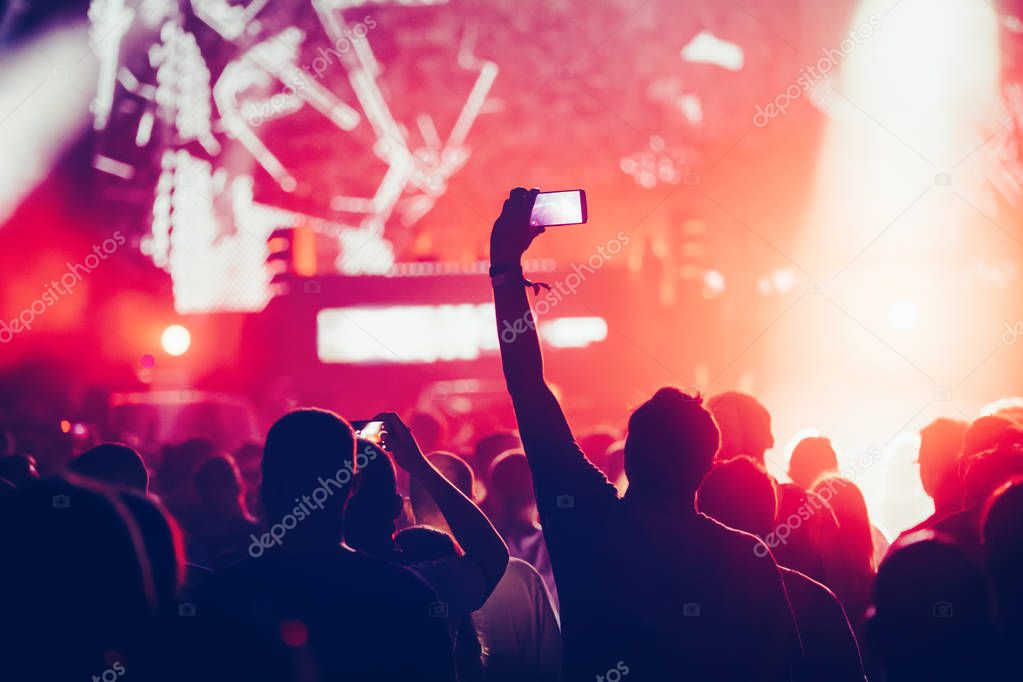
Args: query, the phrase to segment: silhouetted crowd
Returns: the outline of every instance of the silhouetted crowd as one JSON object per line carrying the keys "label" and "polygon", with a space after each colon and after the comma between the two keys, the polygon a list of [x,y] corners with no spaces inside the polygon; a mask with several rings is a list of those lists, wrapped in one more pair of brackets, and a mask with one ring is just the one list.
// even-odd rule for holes
{"label": "silhouetted crowd", "polygon": [[542,229],[528,224],[535,191],[513,190],[491,234],[491,269],[498,329],[525,319],[514,338],[501,338],[501,357],[518,429],[474,437],[471,449],[451,446],[442,417],[426,412],[376,415],[383,428],[370,437],[330,410],[297,409],[277,419],[262,442],[229,454],[200,439],[147,450],[106,442],[76,456],[60,475],[39,477],[34,457],[8,437],[0,463],[0,680],[255,680],[307,682],[382,680],[538,681],[705,680],[1020,680],[1023,612],[1023,400],[968,423],[942,417],[920,431],[919,466],[922,488],[934,501],[934,514],[890,541],[872,522],[863,495],[826,437],[805,438],[793,449],[785,483],[767,473],[764,453],[774,446],[770,413],[751,395],[731,391],[708,398],[664,387],[632,411],[624,430],[596,430],[576,439],[547,380],[519,259]]}

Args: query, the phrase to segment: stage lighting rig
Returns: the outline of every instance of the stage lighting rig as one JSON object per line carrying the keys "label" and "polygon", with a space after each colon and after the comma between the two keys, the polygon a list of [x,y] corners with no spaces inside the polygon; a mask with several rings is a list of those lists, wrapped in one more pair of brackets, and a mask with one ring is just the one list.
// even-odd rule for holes
{"label": "stage lighting rig", "polygon": [[[457,48],[448,67],[473,81],[460,100],[442,99],[443,107],[455,106],[455,115],[444,133],[448,112],[395,110],[395,92],[383,84],[389,66],[374,53],[375,13],[383,9],[422,12],[447,0],[390,0],[369,5],[358,0],[315,0],[299,3],[271,3],[261,0],[239,5],[222,0],[160,1],[93,0],[90,6],[91,37],[100,61],[100,81],[93,103],[94,126],[99,135],[94,163],[126,197],[155,184],[151,226],[142,250],[172,277],[178,312],[259,311],[271,297],[266,244],[272,232],[301,225],[317,232],[317,241],[332,241],[336,259],[327,267],[338,274],[387,273],[395,263],[392,235],[406,233],[432,209],[471,154],[466,138],[480,116],[499,70],[494,62],[475,56],[476,29],[459,15]],[[317,168],[328,160],[340,176],[326,175]],[[312,128],[317,131],[317,141],[294,137]],[[316,146],[308,155],[294,151],[311,142]],[[323,184],[334,192],[324,198]]]}

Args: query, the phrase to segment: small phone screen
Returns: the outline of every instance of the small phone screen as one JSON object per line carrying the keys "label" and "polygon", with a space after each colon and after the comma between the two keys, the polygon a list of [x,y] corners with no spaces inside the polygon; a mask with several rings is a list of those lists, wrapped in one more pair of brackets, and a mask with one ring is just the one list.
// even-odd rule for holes
{"label": "small phone screen", "polygon": [[580,224],[585,222],[585,208],[582,190],[570,190],[566,191],[541,192],[536,197],[530,220],[532,226],[547,226]]}
{"label": "small phone screen", "polygon": [[369,421],[357,431],[357,436],[362,439],[377,444],[379,444],[381,440],[381,433],[384,427],[384,423],[381,421]]}

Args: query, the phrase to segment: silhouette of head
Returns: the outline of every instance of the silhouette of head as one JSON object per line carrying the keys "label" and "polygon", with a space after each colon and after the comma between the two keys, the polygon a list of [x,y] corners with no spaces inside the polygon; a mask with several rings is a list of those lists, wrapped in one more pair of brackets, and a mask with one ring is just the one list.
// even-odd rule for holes
{"label": "silhouette of head", "polygon": [[355,458],[355,436],[350,424],[332,412],[314,408],[302,408],[284,415],[271,427],[266,440],[262,462],[262,483],[261,494],[268,521],[274,523],[292,513],[304,494],[321,505],[290,533],[300,530],[303,535],[334,544],[343,538],[343,509],[351,488]]}
{"label": "silhouette of head", "polygon": [[233,458],[227,454],[212,456],[197,467],[194,476],[194,485],[197,496],[205,507],[220,509],[244,508],[245,487],[239,470]]}
{"label": "silhouette of head", "polygon": [[992,414],[1010,419],[1018,425],[1023,426],[1023,397],[1017,396],[1012,396],[995,400],[983,406],[980,411],[980,415],[987,415]]}
{"label": "silhouette of head", "polygon": [[489,477],[491,482],[486,503],[486,508],[498,527],[505,530],[508,525],[529,526],[534,525],[536,503],[533,488],[532,475],[525,454],[520,450],[510,450],[500,455],[492,464]]}
{"label": "silhouette of head", "polygon": [[961,458],[965,461],[982,452],[1002,445],[1023,444],[1023,428],[1008,418],[994,415],[980,417],[971,423],[964,433]]}
{"label": "silhouette of head", "polygon": [[[12,518],[4,520],[5,560],[0,567],[0,601],[4,603],[5,617],[18,627],[5,629],[5,651],[24,658],[41,679],[73,679],[72,674],[87,678],[106,650],[122,650],[158,612],[156,585],[142,533],[128,509],[114,492],[93,487],[89,481],[80,478],[72,482],[60,479],[43,480],[18,492],[12,503],[16,510]],[[60,651],[60,657],[52,656],[54,650]]]}
{"label": "silhouette of head", "polygon": [[996,594],[997,618],[1002,628],[1006,641],[1019,641],[1023,633],[1023,583],[1019,580],[1023,572],[1023,477],[1018,477],[999,488],[986,504],[982,517],[982,532],[987,571]]}
{"label": "silhouette of head", "polygon": [[178,495],[184,490],[190,489],[193,474],[196,468],[206,459],[214,455],[216,451],[212,442],[194,437],[178,445],[167,447],[156,475],[155,484],[158,491],[165,495]]}
{"label": "silhouette of head", "polygon": [[625,447],[625,468],[629,483],[628,496],[658,502],[680,499],[691,505],[700,482],[709,469],[720,444],[720,433],[712,415],[703,405],[701,396],[687,394],[675,388],[667,387],[659,390],[630,416]]}
{"label": "silhouette of head", "polygon": [[789,476],[794,483],[805,489],[810,489],[818,478],[825,473],[837,472],[838,468],[837,456],[829,439],[824,437],[814,436],[802,439],[793,449],[789,464],[788,471]]}
{"label": "silhouette of head", "polygon": [[111,443],[103,443],[83,453],[69,464],[69,469],[77,474],[108,485],[127,488],[144,494],[148,493],[149,475],[142,457],[133,449],[123,444]]}
{"label": "silhouette of head", "polygon": [[447,428],[443,416],[433,411],[417,410],[410,415],[409,422],[409,427],[416,440],[423,452],[432,452],[443,447],[447,434]]}
{"label": "silhouette of head", "polygon": [[[438,469],[444,477],[469,498],[473,500],[475,480],[472,469],[465,460],[452,453],[443,451],[438,451],[431,454],[428,458],[432,465]],[[442,517],[433,499],[417,479],[412,477],[409,486],[410,502],[416,523],[434,526],[444,526]]]}
{"label": "silhouette of head", "polygon": [[397,492],[396,471],[389,455],[376,445],[368,441],[357,440],[357,452],[366,454],[365,465],[359,468],[345,514],[345,541],[351,547],[374,553],[393,551],[393,537],[396,530],[396,521],[402,510],[403,500]]}
{"label": "silhouette of head", "polygon": [[508,431],[500,431],[483,437],[476,442],[472,458],[472,464],[477,478],[482,479],[485,486],[489,486],[488,474],[493,460],[502,453],[508,450],[523,448],[519,438],[515,433]]}
{"label": "silhouette of head", "polygon": [[962,550],[944,539],[925,533],[925,539],[913,542],[913,538],[898,542],[879,567],[875,587],[874,612],[870,619],[869,629],[889,679],[893,681],[925,679],[931,680],[988,679],[981,671],[990,657],[990,646],[993,636],[985,577]]}
{"label": "silhouette of head", "polygon": [[697,494],[697,507],[699,511],[714,518],[727,526],[748,532],[763,538],[773,530],[777,509],[777,494],[775,482],[761,465],[749,456],[743,456],[716,463],[709,471],[701,484]]}
{"label": "silhouette of head", "polygon": [[765,407],[753,396],[735,391],[729,391],[713,396],[708,400],[707,407],[713,415],[720,429],[721,435],[721,444],[717,457],[722,460],[741,455],[748,455],[762,464],[764,461],[765,451],[774,446],[774,440],[771,430],[771,417]]}
{"label": "silhouette of head", "polygon": [[177,615],[178,593],[185,580],[185,556],[184,541],[180,530],[176,523],[161,505],[153,499],[126,489],[118,492],[118,496],[134,519],[141,534],[152,575],[155,598],[161,612],[170,615]]}
{"label": "silhouette of head", "polygon": [[[398,533],[395,540],[406,561],[412,563],[429,562],[458,556],[458,549],[452,537],[443,531],[424,526],[414,526],[404,529]],[[480,640],[471,616],[467,615],[457,625],[453,644],[456,660],[457,679],[462,680],[476,680],[489,679],[496,676],[485,676],[482,664],[483,652]],[[503,676],[498,679],[512,679]]]}
{"label": "silhouette of head", "polygon": [[920,434],[919,462],[921,483],[926,493],[934,500],[936,511],[955,511],[962,503],[962,488],[957,465],[965,433],[968,426],[967,422],[945,418],[938,418],[922,429]]}
{"label": "silhouette of head", "polygon": [[968,462],[964,481],[965,499],[965,506],[970,509],[980,509],[999,487],[1016,477],[1023,476],[1023,448],[1005,445],[977,454]]}

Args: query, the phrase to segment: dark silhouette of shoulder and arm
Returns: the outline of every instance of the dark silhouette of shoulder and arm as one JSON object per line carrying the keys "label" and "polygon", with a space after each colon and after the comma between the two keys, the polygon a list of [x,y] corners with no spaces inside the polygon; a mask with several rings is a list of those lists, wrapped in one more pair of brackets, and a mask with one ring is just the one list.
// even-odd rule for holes
{"label": "dark silhouette of shoulder and arm", "polygon": [[201,679],[273,679],[282,681],[308,679],[313,670],[316,679],[361,679],[454,681],[455,675],[447,617],[435,612],[436,592],[411,570],[343,546],[344,510],[354,472],[361,462],[351,426],[332,412],[303,408],[279,418],[268,434],[264,451],[262,496],[269,523],[269,532],[253,540],[248,561],[212,576],[197,593],[195,626]]}
{"label": "dark silhouette of shoulder and arm", "polygon": [[465,553],[465,558],[478,565],[484,576],[485,582],[482,598],[474,608],[480,607],[500,580],[508,563],[509,556],[507,547],[488,519],[478,507],[440,472],[426,457],[408,428],[396,413],[383,413],[376,417],[385,423],[384,435],[388,448],[393,455],[396,463],[422,485],[435,503],[455,538]]}
{"label": "dark silhouette of shoulder and arm", "polygon": [[[841,603],[829,588],[799,571],[779,565],[796,617],[805,652],[801,670],[806,679],[825,679],[835,681],[863,681],[865,676],[857,640]],[[697,504],[700,511],[731,527],[754,534],[763,539],[769,536],[775,527],[778,505],[777,485],[761,464],[749,456],[739,456],[723,461],[719,461],[704,478],[698,491]]]}

